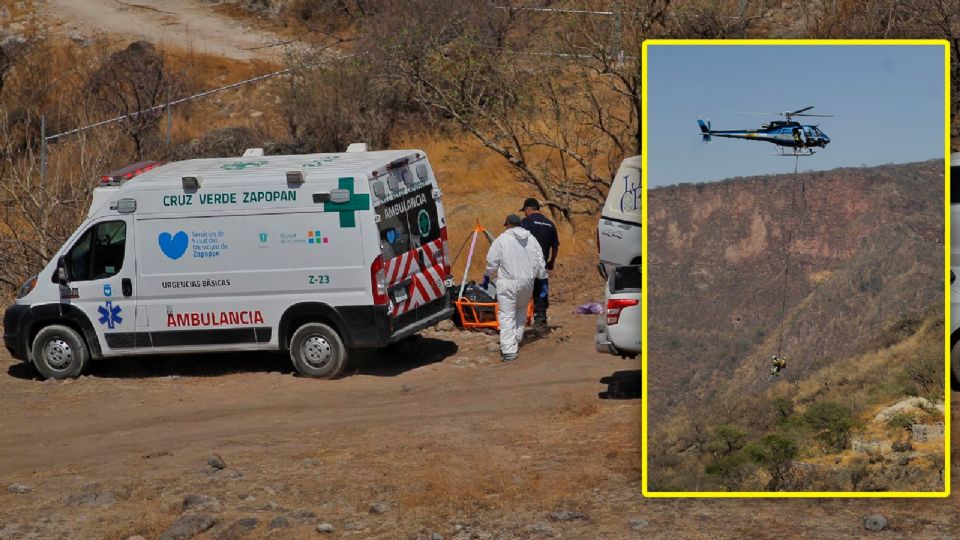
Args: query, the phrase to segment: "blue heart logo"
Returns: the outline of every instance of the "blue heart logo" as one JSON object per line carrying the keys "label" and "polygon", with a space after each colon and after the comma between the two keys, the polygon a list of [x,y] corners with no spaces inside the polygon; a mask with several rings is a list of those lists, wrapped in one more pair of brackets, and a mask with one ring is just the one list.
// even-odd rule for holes
{"label": "blue heart logo", "polygon": [[173,235],[167,232],[162,232],[158,237],[158,243],[161,250],[167,257],[174,260],[179,259],[186,251],[188,244],[188,235],[183,231],[179,231]]}

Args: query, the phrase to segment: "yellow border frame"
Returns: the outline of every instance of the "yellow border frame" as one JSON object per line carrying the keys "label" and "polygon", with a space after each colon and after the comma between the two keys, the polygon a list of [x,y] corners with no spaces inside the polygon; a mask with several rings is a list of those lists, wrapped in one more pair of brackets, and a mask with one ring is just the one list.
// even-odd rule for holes
{"label": "yellow border frame", "polygon": [[945,374],[944,418],[945,428],[944,439],[945,451],[944,490],[936,492],[672,492],[652,491],[648,489],[647,404],[648,400],[647,369],[647,348],[648,294],[643,294],[642,305],[642,372],[643,376],[642,393],[642,493],[647,498],[812,498],[823,497],[858,498],[944,498],[949,496],[951,479],[950,436],[951,409],[950,400],[950,346],[949,342],[950,314],[950,99],[950,52],[947,40],[782,40],[750,39],[746,40],[646,40],[642,45],[642,221],[644,225],[642,234],[643,290],[649,290],[647,281],[649,274],[645,266],[649,260],[647,252],[648,195],[648,127],[647,94],[648,84],[647,59],[649,46],[742,46],[746,45],[805,46],[832,45],[836,46],[863,45],[885,46],[900,45],[942,46],[944,50],[944,80],[945,90],[944,117],[944,153],[945,157],[944,190],[945,239],[944,256],[944,307],[945,311],[944,352]]}

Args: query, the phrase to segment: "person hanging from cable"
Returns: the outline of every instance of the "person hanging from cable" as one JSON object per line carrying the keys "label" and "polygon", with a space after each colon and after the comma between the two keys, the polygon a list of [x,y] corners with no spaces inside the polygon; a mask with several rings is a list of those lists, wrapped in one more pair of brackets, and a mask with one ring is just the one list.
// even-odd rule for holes
{"label": "person hanging from cable", "polygon": [[772,355],[772,366],[770,371],[773,376],[779,376],[781,371],[786,368],[786,360],[778,355]]}

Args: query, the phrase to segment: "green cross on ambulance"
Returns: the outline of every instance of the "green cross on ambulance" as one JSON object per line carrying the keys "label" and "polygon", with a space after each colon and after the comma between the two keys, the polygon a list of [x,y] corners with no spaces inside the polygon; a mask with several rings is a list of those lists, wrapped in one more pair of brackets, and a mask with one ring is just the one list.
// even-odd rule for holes
{"label": "green cross on ambulance", "polygon": [[353,145],[344,153],[264,157],[259,149],[250,149],[240,158],[198,159],[164,164],[143,161],[102,177],[86,219],[39,274],[28,279],[4,315],[4,344],[14,357],[33,364],[44,378],[78,377],[90,359],[121,356],[259,350],[288,351],[297,370],[305,376],[334,377],[343,371],[351,349],[384,347],[453,315],[447,290],[452,283],[446,225],[440,190],[426,155],[420,150],[366,151],[365,145]]}

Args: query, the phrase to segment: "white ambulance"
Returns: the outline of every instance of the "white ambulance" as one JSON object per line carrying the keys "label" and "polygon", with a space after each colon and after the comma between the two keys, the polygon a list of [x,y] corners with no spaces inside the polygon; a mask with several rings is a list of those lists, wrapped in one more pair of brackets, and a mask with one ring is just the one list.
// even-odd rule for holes
{"label": "white ambulance", "polygon": [[103,177],[94,194],[88,217],[45,267],[23,285],[4,317],[4,343],[14,357],[32,362],[43,377],[60,379],[79,376],[90,359],[119,356],[254,350],[288,351],[298,372],[308,377],[334,377],[344,369],[350,349],[383,347],[453,315],[446,288],[452,284],[445,218],[437,182],[424,152],[418,150],[366,151],[270,157],[254,150],[238,158],[198,159],[164,164],[142,162]]}

